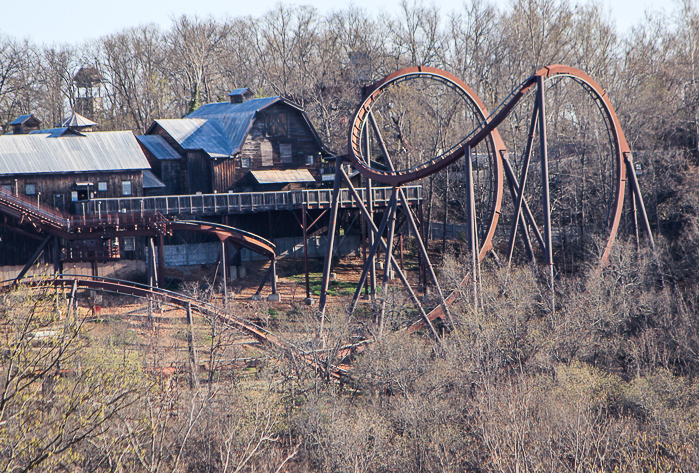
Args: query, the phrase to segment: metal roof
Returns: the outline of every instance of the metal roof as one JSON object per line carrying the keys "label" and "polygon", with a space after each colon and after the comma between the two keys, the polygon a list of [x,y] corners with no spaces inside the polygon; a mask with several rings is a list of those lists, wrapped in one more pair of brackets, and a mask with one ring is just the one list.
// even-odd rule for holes
{"label": "metal roof", "polygon": [[70,116],[63,121],[60,126],[63,127],[88,127],[95,126],[98,124],[74,112]]}
{"label": "metal roof", "polygon": [[278,102],[284,100],[280,97],[270,97],[266,98],[253,99],[240,103],[233,104],[229,102],[225,102],[205,105],[186,116],[186,118],[206,119],[217,122],[227,138],[230,144],[231,150],[231,155],[237,153],[240,149],[251,126],[257,112]]}
{"label": "metal roof", "polygon": [[55,128],[39,130],[34,130],[29,133],[33,135],[36,134],[46,134],[50,135],[50,137],[54,138],[62,136],[65,134],[71,134],[80,136],[84,136],[83,134],[67,127],[59,127]]}
{"label": "metal roof", "polygon": [[84,134],[66,133],[57,136],[53,133],[46,133],[19,135],[8,135],[0,136],[0,175],[61,173],[76,172],[103,172],[150,169],[149,164],[132,132],[128,131],[118,131],[114,132],[96,132]]}
{"label": "metal roof", "polygon": [[237,88],[232,91],[227,95],[232,96],[249,94],[253,94],[252,90],[249,88]]}
{"label": "metal roof", "polygon": [[154,121],[159,125],[184,149],[193,150],[203,150],[211,157],[217,158],[222,157],[227,158],[233,154],[230,143],[226,135],[217,122],[209,120],[197,118],[192,118],[188,117],[181,119],[164,119]]}
{"label": "metal roof", "polygon": [[152,171],[148,170],[143,170],[143,189],[152,188],[163,188],[167,186],[155,176]]}
{"label": "metal roof", "polygon": [[311,132],[325,154],[331,154],[323,144],[302,108],[295,104],[280,97],[266,97],[268,98],[251,99],[241,103],[224,102],[204,105],[182,119],[157,120],[154,122],[158,124],[185,149],[202,149],[212,157],[229,157],[239,152],[258,112],[276,103],[282,103],[296,109],[301,113]]}
{"label": "metal roof", "polygon": [[35,120],[39,123],[41,123],[41,120],[40,120],[32,115],[33,114],[29,114],[27,115],[23,115],[19,116],[9,123],[9,125],[20,125],[33,118]]}
{"label": "metal roof", "polygon": [[159,135],[138,135],[136,137],[139,142],[154,155],[156,159],[163,160],[169,160],[180,159],[183,157],[177,153],[174,148],[171,147],[164,138]]}
{"label": "metal roof", "polygon": [[256,180],[260,184],[289,183],[298,182],[316,182],[315,179],[307,169],[297,169],[295,170],[291,170],[277,171],[273,170],[265,171],[251,171],[251,173]]}

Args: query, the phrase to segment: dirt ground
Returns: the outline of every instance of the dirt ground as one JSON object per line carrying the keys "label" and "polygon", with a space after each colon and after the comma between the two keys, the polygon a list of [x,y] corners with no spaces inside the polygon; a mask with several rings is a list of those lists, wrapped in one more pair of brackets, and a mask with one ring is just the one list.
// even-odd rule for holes
{"label": "dirt ground", "polygon": [[[189,372],[190,356],[188,338],[190,331],[185,310],[178,307],[146,301],[130,296],[94,293],[86,290],[78,294],[79,314],[85,317],[85,334],[91,341],[129,352],[146,353],[147,369],[159,372]],[[282,336],[292,336],[296,340],[312,339],[314,335],[317,305],[322,271],[322,260],[309,260],[309,277],[314,305],[306,306],[306,285],[302,260],[281,260],[277,266],[279,303],[265,300],[272,290],[269,281],[261,291],[262,301],[251,300],[270,264],[259,262],[246,263],[246,277],[230,281],[226,308],[230,313],[253,322]],[[200,372],[209,372],[208,367],[214,364],[219,372],[223,366],[232,369],[254,369],[265,355],[254,340],[234,330],[219,332],[213,338],[211,323],[195,312],[193,325],[197,364]],[[223,305],[220,274],[216,274],[216,266],[199,266],[166,268],[166,279],[170,284],[169,289],[197,296],[219,306]],[[354,255],[344,259],[335,265],[328,295],[328,306],[346,305],[350,301],[362,270],[362,258]],[[118,264],[101,266],[99,275],[141,282],[144,268],[142,262],[119,262]],[[416,262],[406,260],[406,271],[413,284],[417,282]],[[212,357],[212,340],[218,344]],[[400,281],[396,278],[390,283],[401,285]],[[280,333],[284,331],[294,331],[293,335]],[[378,286],[382,274],[377,271]],[[68,305],[64,295],[63,303]]]}

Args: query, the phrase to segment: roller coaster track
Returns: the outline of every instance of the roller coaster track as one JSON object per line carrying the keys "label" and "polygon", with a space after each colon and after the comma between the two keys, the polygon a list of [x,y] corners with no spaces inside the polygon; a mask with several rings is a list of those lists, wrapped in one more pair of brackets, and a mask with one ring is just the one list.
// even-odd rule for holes
{"label": "roller coaster track", "polygon": [[[634,172],[626,172],[633,167],[632,154],[615,111],[604,89],[587,74],[575,68],[562,65],[550,65],[539,70],[516,87],[492,113],[488,114],[483,103],[471,88],[450,73],[430,67],[410,67],[393,73],[369,87],[366,92],[366,97],[355,114],[348,136],[348,157],[356,169],[365,177],[398,188],[410,182],[430,176],[461,159],[466,152],[485,140],[490,139],[493,152],[492,161],[496,187],[491,204],[489,221],[484,222],[485,236],[476,252],[480,262],[493,247],[492,241],[501,210],[503,191],[503,167],[510,173],[507,150],[497,130],[518,104],[535,87],[542,89],[538,92],[543,96],[543,86],[545,82],[566,77],[576,82],[590,95],[603,117],[613,150],[614,178],[606,229],[606,243],[600,261],[600,268],[608,263],[610,252],[617,235],[621,218],[627,178],[629,179],[636,199],[632,202],[633,206],[639,205],[645,232],[651,246],[653,242],[643,202]],[[372,167],[372,161],[363,157],[362,144],[362,135],[369,122],[376,128],[371,114],[373,104],[390,88],[410,79],[422,77],[438,81],[459,93],[469,104],[481,123],[458,143],[435,158],[408,169],[395,169],[387,155],[388,167]],[[436,319],[445,317],[446,307],[456,299],[456,291],[443,298],[443,303],[428,313],[426,317],[411,326],[408,330],[412,332],[429,324]],[[548,251],[550,256],[551,247],[549,227]],[[552,266],[549,256],[547,263]]]}
{"label": "roller coaster track", "polygon": [[[121,280],[99,277],[62,275],[56,275],[51,278],[26,278],[21,284],[31,287],[53,286],[68,292],[77,289],[97,290],[115,294],[128,295],[143,299],[155,301],[180,307],[184,309],[190,307],[204,316],[234,329],[256,340],[262,348],[282,352],[288,357],[298,359],[331,379],[338,380],[347,375],[347,371],[338,365],[327,365],[314,356],[312,352],[305,350],[294,344],[283,341],[270,332],[248,321],[229,313],[222,308],[187,295],[166,290]],[[7,290],[16,286],[14,279],[0,283],[0,286]],[[342,353],[346,356],[351,353],[345,349]]]}

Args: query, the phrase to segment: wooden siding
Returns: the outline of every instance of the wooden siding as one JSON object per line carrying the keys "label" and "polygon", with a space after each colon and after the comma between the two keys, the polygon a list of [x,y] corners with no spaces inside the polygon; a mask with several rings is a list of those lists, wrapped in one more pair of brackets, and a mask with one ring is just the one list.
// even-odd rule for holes
{"label": "wooden siding", "polygon": [[143,151],[148,161],[155,176],[165,184],[165,188],[151,189],[147,191],[148,195],[173,195],[182,193],[181,176],[181,159],[175,160],[161,160],[156,158],[150,150],[144,146],[142,146]]}
{"label": "wooden siding", "polygon": [[[308,169],[320,184],[320,170],[323,166],[320,154],[321,150],[306,122],[299,111],[284,104],[276,104],[258,113],[235,161],[235,168],[233,172],[231,186],[226,189],[216,190],[220,192],[231,190],[240,191],[244,188],[253,187],[257,190],[272,190],[267,187],[260,187],[250,174],[250,170],[265,170]],[[271,146],[272,158],[271,165],[265,165],[263,150]],[[250,158],[250,168],[243,168],[239,165],[241,157]],[[313,155],[313,164],[307,164],[308,155]],[[277,134],[286,131],[286,134]]]}
{"label": "wooden siding", "polygon": [[235,159],[218,159],[214,161],[214,190],[218,193],[225,193],[233,188],[235,171]]}
{"label": "wooden siding", "polygon": [[188,182],[188,188],[185,193],[192,194],[196,194],[197,192],[206,193],[213,193],[212,182],[212,160],[204,151],[189,151],[187,154],[187,173],[188,179],[182,182]]}
{"label": "wooden siding", "polygon": [[[82,173],[57,175],[53,174],[18,175],[16,179],[10,176],[0,178],[0,185],[13,193],[17,190],[18,194],[23,197],[36,198],[40,192],[39,201],[44,204],[58,207],[65,211],[79,212],[79,208],[74,205],[71,200],[71,191],[77,190],[76,182],[93,182],[93,198],[107,198],[122,197],[122,181],[131,181],[131,197],[138,197],[143,196],[143,184],[142,171],[128,171],[130,172],[106,173]],[[35,184],[36,195],[26,195],[26,184]],[[98,182],[107,182],[107,191],[98,191]]]}

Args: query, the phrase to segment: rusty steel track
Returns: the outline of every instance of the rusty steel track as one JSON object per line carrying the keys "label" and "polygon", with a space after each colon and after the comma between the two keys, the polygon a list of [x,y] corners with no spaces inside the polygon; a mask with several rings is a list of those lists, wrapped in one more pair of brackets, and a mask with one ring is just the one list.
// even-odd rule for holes
{"label": "rusty steel track", "polygon": [[[615,167],[615,178],[612,211],[607,242],[601,260],[605,265],[618,231],[626,181],[626,155],[631,153],[615,110],[603,88],[587,74],[575,68],[562,65],[550,65],[539,70],[517,87],[493,113],[489,114],[484,104],[470,87],[450,73],[431,67],[413,67],[400,70],[389,75],[369,88],[369,93],[355,114],[349,135],[348,157],[357,170],[363,175],[373,180],[394,186],[400,186],[430,176],[462,158],[468,148],[473,148],[487,138],[492,140],[494,152],[493,160],[496,188],[490,214],[491,220],[485,223],[487,231],[479,252],[479,259],[483,259],[492,246],[492,241],[501,207],[504,184],[502,158],[508,152],[497,129],[527,93],[537,84],[538,76],[547,81],[555,78],[568,77],[581,84],[599,105],[613,138]],[[361,131],[366,125],[372,106],[386,90],[410,78],[416,77],[436,78],[447,83],[470,101],[478,112],[482,123],[456,146],[431,160],[409,169],[399,170],[387,170],[371,168],[366,162],[361,149]]]}
{"label": "rusty steel track", "polygon": [[[508,158],[508,153],[497,129],[530,92],[537,90],[537,103],[531,125],[533,130],[538,117],[541,147],[545,205],[544,218],[545,236],[537,236],[549,268],[552,295],[554,274],[552,256],[550,205],[548,194],[548,170],[546,160],[546,136],[544,104],[544,83],[561,78],[570,78],[590,96],[601,113],[608,135],[612,151],[613,174],[605,232],[606,242],[599,263],[600,268],[608,264],[610,253],[618,233],[623,209],[626,185],[628,179],[635,197],[632,207],[635,213],[638,203],[647,239],[652,248],[654,244],[638,184],[633,173],[633,157],[615,110],[603,88],[587,74],[576,68],[557,64],[541,68],[515,88],[493,112],[488,113],[483,103],[471,88],[450,73],[430,67],[411,67],[394,72],[366,89],[365,98],[356,111],[348,135],[348,158],[362,175],[372,180],[399,188],[406,184],[432,175],[458,161],[484,140],[489,140],[495,185],[488,220],[481,223],[483,238],[473,252],[481,262],[493,247],[493,238],[502,206],[505,168],[515,198],[518,191]],[[372,161],[364,156],[362,144],[364,130],[373,125],[372,108],[388,90],[414,78],[425,78],[438,81],[460,94],[476,114],[480,124],[458,143],[434,158],[408,169],[395,169],[386,155],[389,166],[372,166]],[[451,317],[446,310],[456,298],[456,291],[443,298],[443,302],[407,329],[410,333],[428,325],[432,321]],[[525,201],[523,211],[519,200],[514,222],[524,217],[519,212],[530,212]],[[529,213],[530,224],[536,228],[533,218]],[[511,239],[510,246],[510,258],[513,243]],[[467,277],[461,284],[469,282]]]}
{"label": "rusty steel track", "polygon": [[[23,280],[22,284],[36,287],[51,286],[65,290],[71,290],[74,286],[80,289],[97,290],[116,294],[127,295],[185,308],[190,307],[206,317],[213,319],[242,333],[256,340],[262,348],[279,351],[288,357],[299,359],[315,370],[334,380],[339,380],[347,375],[347,370],[335,365],[328,366],[308,351],[300,348],[294,344],[283,341],[273,334],[251,322],[236,316],[215,305],[198,300],[193,297],[167,290],[121,280],[99,277],[63,275],[56,275],[51,278],[27,278]],[[13,279],[0,283],[0,287],[7,289],[18,286]]]}

